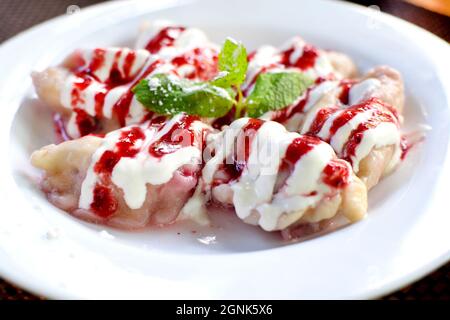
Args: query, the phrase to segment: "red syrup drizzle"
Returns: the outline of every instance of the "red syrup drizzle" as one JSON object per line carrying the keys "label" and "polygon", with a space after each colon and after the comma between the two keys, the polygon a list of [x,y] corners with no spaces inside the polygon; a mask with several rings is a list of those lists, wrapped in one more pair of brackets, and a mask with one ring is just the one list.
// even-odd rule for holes
{"label": "red syrup drizzle", "polygon": [[[118,62],[121,55],[121,51],[118,51],[115,56],[109,77],[105,82],[106,90],[97,94],[95,98],[96,102],[96,114],[101,117],[103,112],[102,111],[106,94],[115,87],[128,83],[132,80],[131,69],[136,57],[136,53],[134,51],[130,51],[125,58],[124,66],[123,67],[124,75],[119,71]],[[138,80],[134,81],[129,90],[123,94],[113,107],[115,113],[121,126],[125,126],[125,118],[128,113],[132,98],[131,88],[139,81],[155,69],[156,65],[153,63]]]}
{"label": "red syrup drizzle", "polygon": [[311,92],[319,85],[323,82],[327,81],[332,80],[332,76],[327,78],[323,77],[320,77],[315,80],[315,84],[313,87],[309,87],[300,99],[295,105],[286,107],[282,109],[275,111],[273,115],[271,120],[281,123],[285,123],[292,117],[297,114],[305,112],[303,111],[310,98]]}
{"label": "red syrup drizzle", "polygon": [[91,75],[103,66],[105,60],[106,50],[101,48],[97,48],[93,50],[93,55],[90,63],[88,67],[85,71],[87,73]]}
{"label": "red syrup drizzle", "polygon": [[250,62],[253,60],[257,53],[257,50],[253,50],[255,51],[250,52],[247,57],[247,61]]}
{"label": "red syrup drizzle", "polygon": [[153,54],[159,52],[162,47],[172,46],[175,41],[179,36],[185,29],[184,27],[176,26],[170,26],[166,27],[159,31],[159,33],[150,40],[144,48]]}
{"label": "red syrup drizzle", "polygon": [[80,135],[83,136],[87,135],[95,131],[98,127],[98,120],[95,118],[91,116],[85,111],[82,109],[76,108],[72,110],[76,113],[75,119]]}
{"label": "red syrup drizzle", "polygon": [[[132,50],[129,50],[125,57],[122,68],[122,71],[119,66],[119,62],[124,50],[120,49],[115,53],[113,62],[110,68],[109,76],[103,82],[107,87],[110,88],[125,84],[131,81],[134,75],[131,72],[132,67],[136,59],[136,52]],[[81,69],[78,73],[88,75],[100,82],[102,82],[96,75],[95,72],[102,68],[105,62],[105,58],[107,51],[102,48],[94,48],[92,59],[89,65],[85,68]]]}
{"label": "red syrup drizzle", "polygon": [[80,72],[75,75],[77,76],[76,80],[73,85],[75,85],[74,86],[71,93],[71,105],[73,106],[77,106],[78,104],[82,104],[85,102],[81,95],[81,92],[85,90],[91,83],[92,82],[92,78],[84,72]]}
{"label": "red syrup drizzle", "polygon": [[123,94],[113,107],[114,112],[117,117],[119,123],[122,127],[126,125],[126,118],[129,113],[131,102],[134,94],[131,90],[139,81],[143,79],[155,70],[159,66],[163,63],[161,60],[157,60],[150,65],[132,84],[129,88],[128,91]]}
{"label": "red syrup drizzle", "polygon": [[[148,151],[152,156],[156,158],[160,158],[167,154],[173,153],[183,147],[188,146],[192,146],[195,141],[195,133],[191,126],[193,122],[199,120],[199,118],[195,116],[187,115],[183,115],[179,120],[175,122],[169,130],[156,141],[151,144]],[[161,126],[158,130],[162,130],[166,126]]]}
{"label": "red syrup drizzle", "polygon": [[350,90],[356,82],[355,80],[347,79],[346,80],[342,80],[340,84],[341,90],[341,92],[338,98],[340,102],[346,105],[349,103],[349,96]]}
{"label": "red syrup drizzle", "polygon": [[218,69],[217,65],[218,61],[218,57],[217,52],[211,49],[207,48],[204,49],[198,48],[193,49],[193,50],[183,54],[183,55],[173,58],[171,62],[174,66],[174,67],[178,68],[184,65],[189,65],[194,67],[194,70],[190,73],[186,75],[186,79],[198,79],[204,81],[212,79],[213,77],[217,75]]}
{"label": "red syrup drizzle", "polygon": [[[398,125],[398,120],[395,114],[392,113],[392,108],[375,98],[372,98],[359,104],[355,105],[343,110],[340,115],[335,118],[329,130],[329,135],[324,141],[328,143],[338,130],[357,115],[368,110],[372,110],[372,114],[370,118],[361,124],[351,132],[350,136],[344,147],[347,161],[351,162],[351,156],[354,156],[357,147],[361,142],[364,132],[369,129],[374,128],[382,122],[391,122]],[[319,110],[314,119],[307,134],[315,137],[320,131],[328,118],[336,112],[339,112],[339,108],[335,107],[330,107]]]}
{"label": "red syrup drizzle", "polygon": [[370,105],[365,103],[363,104],[354,106],[350,108],[343,110],[339,116],[335,118],[329,130],[329,138],[331,138],[326,141],[328,142],[332,138],[339,129],[347,123],[357,115],[365,111],[370,109]]}
{"label": "red syrup drizzle", "polygon": [[344,147],[344,159],[351,163],[352,163],[352,156],[355,156],[356,149],[361,142],[363,138],[364,132],[370,129],[375,128],[381,123],[386,122],[391,122],[395,123],[395,118],[388,113],[384,112],[378,109],[374,109],[372,117],[366,121],[358,125],[358,127],[352,131],[348,140]]}
{"label": "red syrup drizzle", "polygon": [[94,167],[94,171],[99,174],[111,174],[114,167],[122,157],[133,157],[140,151],[134,147],[137,141],[145,139],[145,134],[141,128],[137,127],[131,127],[130,129],[124,130],[121,134],[114,151],[109,150],[105,151],[99,160]]}
{"label": "red syrup drizzle", "polygon": [[[402,136],[400,145],[402,153],[401,154],[401,160],[403,161],[406,157],[409,152],[412,148],[417,142],[416,143],[409,143],[406,138],[407,137]],[[419,142],[423,140],[423,137],[422,139],[418,141]]]}
{"label": "red syrup drizzle", "polygon": [[[302,136],[293,140],[287,148],[285,156],[280,166],[280,171],[287,167],[292,172],[294,169],[297,162],[315,147],[323,142],[319,139],[311,136]],[[327,164],[322,173],[322,181],[331,187],[337,189],[342,188],[348,184],[349,178],[349,168],[344,161],[337,159],[333,159]],[[314,191],[307,195],[312,197],[318,193]]]}
{"label": "red syrup drizzle", "polygon": [[124,61],[123,67],[122,67],[125,77],[129,79],[132,75],[131,73],[132,67],[136,59],[136,52],[131,50],[127,53],[127,54]]}
{"label": "red syrup drizzle", "polygon": [[296,105],[292,106],[289,106],[274,112],[271,120],[276,122],[283,123],[287,122],[293,115],[300,113],[302,113],[307,102],[308,102],[310,93],[310,89],[309,88],[306,92],[305,96],[298,101]]}
{"label": "red syrup drizzle", "polygon": [[405,160],[406,157],[409,152],[417,145],[425,140],[425,135],[423,131],[416,131],[405,135],[401,137],[400,146],[402,152],[401,155],[401,161]]}
{"label": "red syrup drizzle", "polygon": [[[95,96],[95,109],[96,117],[91,117],[96,125],[87,126],[88,122],[84,114],[80,116],[80,123],[77,123],[79,131],[82,136],[93,132],[98,129],[98,119],[103,118],[103,109],[105,98],[109,91],[118,86],[132,82],[128,91],[123,94],[113,106],[113,111],[121,127],[125,126],[131,103],[134,95],[131,90],[138,82],[147,76],[163,63],[162,59],[154,62],[144,71],[142,75],[133,81],[132,77],[131,70],[136,58],[136,51],[129,51],[126,55],[121,72],[118,63],[124,50],[119,50],[115,55],[109,76],[102,84],[103,86]],[[177,58],[173,61],[176,66],[180,66],[187,63],[195,66],[195,71],[188,77],[198,78],[202,80],[208,80],[217,74],[217,62],[218,58],[216,52],[202,51],[199,47],[191,52]],[[99,48],[94,50],[92,59],[88,67],[79,69],[75,74],[82,80],[76,80],[82,82],[72,90],[72,105],[74,109],[77,104],[84,104],[81,94],[91,83],[93,79],[100,82],[94,73],[104,65],[106,50]],[[182,27],[168,27],[163,29],[147,44],[146,49],[152,53],[158,52],[162,47],[172,45],[181,32],[186,29]],[[207,64],[203,59],[208,59]]]}
{"label": "red syrup drizzle", "polygon": [[87,112],[80,108],[78,108],[78,105],[86,103],[85,102],[82,96],[82,92],[92,83],[93,79],[89,75],[82,73],[78,73],[73,88],[71,92],[71,104],[73,108],[75,115],[75,121],[79,132],[81,136],[83,136],[92,132],[97,129],[98,122],[94,117],[90,116]]}
{"label": "red syrup drizzle", "polygon": [[118,208],[118,204],[117,200],[112,193],[111,189],[108,187],[100,184],[96,184],[93,193],[93,201],[90,206],[92,211],[97,215],[103,218],[107,218],[111,216]]}
{"label": "red syrup drizzle", "polygon": [[281,53],[281,63],[286,66],[291,67],[296,67],[304,71],[310,68],[314,67],[317,57],[318,59],[319,54],[318,50],[310,44],[305,44],[303,48],[303,53],[293,64],[290,60],[292,55],[295,51],[295,47],[289,49]]}
{"label": "red syrup drizzle", "polygon": [[332,107],[324,108],[320,109],[316,114],[314,119],[310,126],[309,130],[307,133],[308,135],[315,136],[319,133],[324,124],[330,116],[339,110],[337,107],[333,106]]}
{"label": "red syrup drizzle", "polygon": [[[141,128],[137,127],[133,127],[122,132],[114,150],[109,150],[105,151],[97,162],[94,167],[94,172],[101,175],[102,181],[108,182],[115,166],[122,157],[134,157],[139,151],[139,149],[135,148],[136,141],[145,139],[145,134]],[[94,198],[91,204],[91,210],[100,217],[106,218],[111,216],[117,210],[118,204],[117,200],[114,196],[111,188],[101,182],[97,182],[93,192]]]}
{"label": "red syrup drizzle", "polygon": [[167,119],[167,117],[165,116],[159,115],[155,117],[150,118],[149,126],[158,127],[159,127],[165,124]]}
{"label": "red syrup drizzle", "polygon": [[222,164],[222,168],[224,171],[227,177],[226,181],[215,181],[213,185],[216,185],[238,179],[241,175],[243,171],[247,164],[248,158],[249,158],[251,145],[255,136],[257,132],[261,127],[265,121],[259,119],[255,119],[251,118],[253,119],[249,119],[248,123],[244,126],[236,139],[233,152],[230,159],[225,159],[226,163]]}
{"label": "red syrup drizzle", "polygon": [[359,104],[354,105],[346,109],[334,120],[332,125],[330,129],[330,137],[334,135],[339,129],[358,114],[372,109],[376,112],[375,116],[386,117],[385,122],[387,121],[397,123],[398,119],[397,116],[397,112],[390,106],[383,102],[377,98],[371,98],[364,101]]}
{"label": "red syrup drizzle", "polygon": [[[95,132],[98,128],[99,118],[103,117],[103,109],[105,97],[109,91],[116,87],[127,83],[132,80],[131,70],[136,58],[136,53],[133,51],[129,51],[124,59],[123,72],[120,71],[118,63],[124,50],[120,50],[115,53],[114,60],[108,78],[102,84],[98,92],[94,96],[96,117],[89,116],[83,109],[76,107],[80,104],[86,103],[82,97],[82,92],[88,88],[94,80],[100,82],[94,73],[103,66],[105,61],[106,49],[97,48],[93,52],[93,56],[91,61],[87,67],[79,69],[75,74],[77,78],[74,84],[71,94],[72,99],[71,104],[76,115],[76,122],[80,135],[83,136]],[[122,96],[120,100],[116,103],[115,109],[119,110],[119,121],[123,127],[125,120],[120,121],[126,117],[120,111],[128,111],[131,98],[126,97],[126,99]],[[128,102],[128,108],[125,106]]]}
{"label": "red syrup drizzle", "polygon": [[280,66],[275,63],[265,66],[263,66],[251,80],[247,86],[243,89],[243,94],[244,96],[248,96],[254,84],[256,83],[258,76]]}
{"label": "red syrup drizzle", "polygon": [[221,117],[214,120],[212,124],[212,127],[215,129],[221,130],[222,127],[226,125],[230,125],[235,119],[236,108],[233,106],[228,113]]}
{"label": "red syrup drizzle", "polygon": [[322,178],[323,182],[333,188],[338,189],[344,188],[349,183],[350,171],[348,166],[343,160],[337,159],[332,159],[327,165],[324,169]]}
{"label": "red syrup drizzle", "polygon": [[318,144],[322,143],[318,138],[309,136],[300,136],[302,137],[295,138],[290,144],[286,150],[286,153],[282,161],[282,165],[285,163],[292,173],[296,163],[307,153],[313,149]]}

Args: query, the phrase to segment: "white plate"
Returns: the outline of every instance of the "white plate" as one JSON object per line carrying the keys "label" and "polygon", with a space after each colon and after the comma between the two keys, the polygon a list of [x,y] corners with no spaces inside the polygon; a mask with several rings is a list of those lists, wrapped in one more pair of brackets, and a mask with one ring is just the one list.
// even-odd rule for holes
{"label": "white plate", "polygon": [[[450,159],[448,153],[450,129],[450,50],[448,44],[415,26],[369,9],[335,1],[204,0],[190,3],[175,1],[139,1],[107,3],[84,9],[80,13],[55,19],[38,26],[3,44],[0,50],[1,71],[0,88],[0,147],[3,152],[0,161],[0,275],[36,293],[53,298],[305,298],[367,298],[380,296],[419,278],[448,260],[450,256],[450,218],[447,199],[450,186]],[[36,172],[29,167],[28,159],[31,151],[51,142],[52,131],[49,113],[34,100],[29,73],[56,63],[75,47],[130,44],[140,22],[158,17],[204,28],[219,43],[226,36],[234,36],[253,48],[264,43],[279,44],[292,35],[299,34],[315,44],[349,53],[363,71],[377,64],[388,64],[402,71],[407,87],[406,127],[412,129],[420,123],[433,126],[424,143],[410,154],[399,170],[370,192],[370,216],[363,221],[333,233],[302,243],[283,245],[275,235],[268,235],[253,227],[229,223],[219,230],[182,230],[179,236],[175,228],[152,232],[129,233],[107,230],[80,222],[50,205],[36,185]],[[214,232],[217,241],[207,241]]]}

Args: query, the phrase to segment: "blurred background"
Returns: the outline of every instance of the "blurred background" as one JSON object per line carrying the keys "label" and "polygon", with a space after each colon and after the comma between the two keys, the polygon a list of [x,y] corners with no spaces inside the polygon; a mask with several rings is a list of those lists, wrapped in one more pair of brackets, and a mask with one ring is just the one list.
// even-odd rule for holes
{"label": "blurred background", "polygon": [[[67,14],[75,14],[84,7],[101,2],[106,2],[103,0],[0,0],[0,43],[22,31],[36,24],[58,15]],[[450,41],[450,0],[354,0],[348,2],[353,2],[394,15],[418,25],[432,32],[447,41]],[[160,1],[158,0],[141,0],[144,1]]]}
{"label": "blurred background", "polygon": [[[103,0],[0,0],[0,43],[34,25],[56,16],[67,14],[76,14],[87,6],[105,1]],[[450,43],[450,0],[357,0],[349,1],[369,7],[373,10],[389,13],[413,23],[426,29]],[[397,292],[388,295],[383,299],[398,300],[428,300],[433,299],[450,300],[450,263],[425,278]],[[32,295],[8,283],[0,278],[0,300],[38,299],[45,298]],[[158,0],[140,0],[144,1],[160,1]]]}

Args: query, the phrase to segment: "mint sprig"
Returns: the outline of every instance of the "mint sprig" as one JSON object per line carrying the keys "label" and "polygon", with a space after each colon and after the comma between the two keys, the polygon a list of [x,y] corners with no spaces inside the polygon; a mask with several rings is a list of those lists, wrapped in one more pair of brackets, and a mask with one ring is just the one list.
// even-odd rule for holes
{"label": "mint sprig", "polygon": [[240,87],[245,80],[248,64],[247,52],[242,44],[231,39],[226,39],[218,58],[219,75],[209,82],[196,82],[170,75],[160,74],[154,75],[147,79],[141,80],[132,90],[138,100],[147,108],[159,114],[174,115],[182,112],[203,117],[220,117],[226,115],[235,105],[235,117],[238,118],[246,114],[251,117],[258,117],[268,111],[282,108],[291,104],[312,84],[312,80],[297,71],[289,71],[266,73],[259,75],[251,94],[245,99]]}
{"label": "mint sprig", "polygon": [[218,76],[211,83],[220,87],[226,88],[234,86],[237,87],[244,82],[248,66],[248,62],[246,49],[242,43],[237,42],[232,39],[228,38],[224,43],[218,58],[218,68],[220,72]]}
{"label": "mint sprig", "polygon": [[259,75],[256,82],[253,90],[247,98],[247,113],[249,117],[258,117],[271,110],[276,110],[287,106],[291,104],[312,84],[312,80],[299,72],[291,71],[289,72],[282,72],[266,73]]}
{"label": "mint sprig", "polygon": [[141,80],[132,90],[141,103],[153,111],[160,114],[174,115],[182,112],[203,117],[219,117],[225,115],[232,107],[234,103],[234,96],[230,95],[230,91],[207,83],[198,83],[164,74],[157,74],[148,79]]}

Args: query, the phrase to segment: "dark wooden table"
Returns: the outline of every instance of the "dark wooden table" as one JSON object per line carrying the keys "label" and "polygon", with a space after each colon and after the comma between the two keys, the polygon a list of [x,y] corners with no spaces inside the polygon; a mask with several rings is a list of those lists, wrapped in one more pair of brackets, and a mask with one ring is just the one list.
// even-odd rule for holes
{"label": "dark wooden table", "polygon": [[[103,1],[101,0],[0,0],[0,43],[21,31],[55,16],[67,13],[69,6],[75,5],[81,8]],[[390,13],[416,24],[432,32],[450,42],[450,18],[398,0],[368,1],[361,1],[353,1],[367,6],[376,5],[384,12]],[[405,299],[418,299],[422,300],[433,299],[450,300],[450,262],[423,279],[407,287],[384,298],[392,300]],[[25,299],[29,300],[41,299],[12,285],[0,278],[0,299],[15,300]]]}

